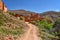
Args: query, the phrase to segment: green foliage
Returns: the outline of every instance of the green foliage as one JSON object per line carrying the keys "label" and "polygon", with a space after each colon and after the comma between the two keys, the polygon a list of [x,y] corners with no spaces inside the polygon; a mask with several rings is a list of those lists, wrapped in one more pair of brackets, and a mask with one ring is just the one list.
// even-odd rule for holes
{"label": "green foliage", "polygon": [[3,11],[0,11],[0,26],[3,25],[4,20],[3,19]]}
{"label": "green foliage", "polygon": [[[4,35],[19,35],[23,33],[23,31],[21,27],[16,27],[17,28],[9,27],[9,26],[7,26],[4,23],[7,23],[9,21],[9,22],[12,21],[13,22],[13,21],[8,18],[9,17],[3,14],[3,11],[0,11],[0,35],[4,36]],[[14,15],[14,14],[10,12],[10,13],[9,13],[10,15]],[[9,19],[9,20],[8,19]],[[15,22],[15,21],[14,21]]]}
{"label": "green foliage", "polygon": [[54,39],[55,35],[52,35],[54,34],[57,34],[53,32],[53,34],[50,34],[52,33],[50,31],[53,27],[53,23],[49,20],[44,19],[40,21],[39,20],[35,21],[37,20],[33,21],[33,22],[38,26],[40,35],[43,40],[56,40]]}
{"label": "green foliage", "polygon": [[22,16],[20,16],[20,20],[24,20],[24,17]]}
{"label": "green foliage", "polygon": [[36,23],[38,27],[42,27],[47,29],[51,29],[53,26],[53,24],[48,22],[47,20],[43,20],[41,21],[36,21]]}
{"label": "green foliage", "polygon": [[13,16],[14,16],[14,13],[10,12],[8,13]]}
{"label": "green foliage", "polygon": [[9,35],[19,35],[23,33],[23,31],[21,27],[14,28],[14,30],[12,27],[8,28],[4,27],[6,26],[1,26],[0,29],[0,34],[4,36]]}
{"label": "green foliage", "polygon": [[16,19],[16,21],[12,15],[14,15],[14,14],[10,12],[11,13],[7,13],[9,14],[11,15],[6,15],[8,14],[3,12],[4,11],[0,11],[0,40],[4,40],[4,37],[11,35],[14,36],[16,35],[17,36],[23,33],[23,31],[22,27],[26,25],[22,20],[20,23],[20,21]]}

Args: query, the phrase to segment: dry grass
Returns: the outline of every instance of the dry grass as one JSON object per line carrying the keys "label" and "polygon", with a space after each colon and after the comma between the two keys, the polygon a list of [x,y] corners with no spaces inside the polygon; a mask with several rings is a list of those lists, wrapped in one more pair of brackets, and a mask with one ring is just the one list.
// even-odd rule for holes
{"label": "dry grass", "polygon": [[0,11],[0,40],[6,40],[4,39],[8,40],[6,39],[12,39],[13,40],[16,35],[17,37],[21,34],[23,33],[23,28],[27,26],[24,21],[20,20],[19,20],[13,16],[8,13],[4,13],[3,11]]}

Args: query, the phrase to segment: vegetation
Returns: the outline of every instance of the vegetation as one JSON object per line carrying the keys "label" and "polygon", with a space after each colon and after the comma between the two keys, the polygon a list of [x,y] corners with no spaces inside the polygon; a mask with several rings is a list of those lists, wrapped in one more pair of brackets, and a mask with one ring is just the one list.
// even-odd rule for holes
{"label": "vegetation", "polygon": [[8,13],[13,16],[14,16],[14,13],[10,12]]}
{"label": "vegetation", "polygon": [[2,40],[3,39],[4,40],[4,38],[10,35],[15,36],[17,36],[23,33],[24,31],[23,32],[23,27],[28,26],[21,20],[19,20],[12,16],[14,14],[10,13],[5,13],[2,11],[0,11],[0,39]]}
{"label": "vegetation", "polygon": [[20,16],[20,20],[24,20],[24,17],[22,16]]}
{"label": "vegetation", "polygon": [[11,27],[0,26],[0,35],[4,36],[11,35],[20,35],[22,32],[22,28],[20,27],[13,28]]}
{"label": "vegetation", "polygon": [[[21,20],[24,20],[24,17],[22,15],[20,18],[20,20],[19,20],[12,16],[14,16],[14,13],[8,12],[10,13],[4,13],[1,9],[0,11],[0,40],[2,37],[2,39],[8,35],[8,36],[11,35],[13,36],[22,34],[23,32],[23,27],[28,26]],[[53,24],[51,20],[50,20],[48,16],[48,18],[46,17],[47,18],[40,21],[38,20],[31,21],[35,24],[36,24],[37,27],[38,25],[40,35],[43,40],[60,40],[59,37],[60,39],[60,19],[56,19],[55,23]],[[59,15],[58,13],[57,15]],[[54,15],[54,17],[55,17],[55,16]],[[56,16],[56,18],[57,18],[57,17]],[[59,18],[59,17],[58,16],[58,18]]]}
{"label": "vegetation", "polygon": [[56,32],[56,34],[59,38],[58,40],[60,40],[60,24],[60,20],[56,20],[54,25],[53,26],[54,30],[55,28],[54,32]]}
{"label": "vegetation", "polygon": [[3,16],[2,12],[3,13],[1,9],[0,11],[0,26],[3,25],[4,20],[3,19],[2,14]]}
{"label": "vegetation", "polygon": [[41,36],[43,40],[54,40],[59,38],[57,37],[56,36],[56,32],[53,32],[53,26],[54,24],[50,21],[52,20],[48,20],[44,19],[40,21],[38,20],[33,22],[38,26],[40,35]]}
{"label": "vegetation", "polygon": [[52,29],[53,25],[54,24],[49,22],[51,21],[48,22],[48,21],[44,19],[40,21],[35,21],[35,24],[40,28],[45,28],[49,30]]}

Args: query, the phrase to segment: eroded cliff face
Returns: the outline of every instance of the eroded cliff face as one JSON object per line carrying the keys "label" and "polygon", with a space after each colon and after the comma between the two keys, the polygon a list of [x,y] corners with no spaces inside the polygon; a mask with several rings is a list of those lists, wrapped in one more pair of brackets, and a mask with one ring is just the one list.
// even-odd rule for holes
{"label": "eroded cliff face", "polygon": [[38,20],[42,20],[42,17],[38,14],[30,14],[25,16],[21,14],[14,14],[15,17],[19,19],[19,18],[23,17],[24,21],[32,23],[32,21]]}
{"label": "eroded cliff face", "polygon": [[0,3],[0,10],[4,10],[4,4],[1,0]]}
{"label": "eroded cliff face", "polygon": [[4,4],[2,0],[0,0],[0,10],[4,10],[2,11],[7,12],[8,10],[5,4]]}

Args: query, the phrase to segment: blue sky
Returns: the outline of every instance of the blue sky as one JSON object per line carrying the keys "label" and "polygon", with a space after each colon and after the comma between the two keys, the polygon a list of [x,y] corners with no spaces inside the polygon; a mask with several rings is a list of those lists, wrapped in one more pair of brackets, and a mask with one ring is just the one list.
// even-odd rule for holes
{"label": "blue sky", "polygon": [[23,9],[28,11],[39,12],[37,13],[48,11],[60,11],[60,0],[3,0],[3,1],[10,11],[11,10],[16,10]]}

